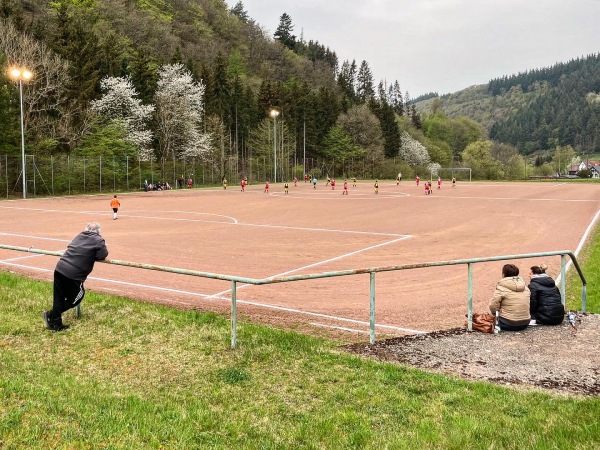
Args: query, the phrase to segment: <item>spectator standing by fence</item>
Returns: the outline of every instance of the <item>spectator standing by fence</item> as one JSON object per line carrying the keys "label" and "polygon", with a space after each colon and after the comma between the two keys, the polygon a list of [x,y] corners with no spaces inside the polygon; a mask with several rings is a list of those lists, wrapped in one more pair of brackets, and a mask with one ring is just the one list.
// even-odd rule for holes
{"label": "spectator standing by fence", "polygon": [[108,255],[108,251],[104,239],[100,234],[100,225],[96,223],[88,223],[83,231],[73,239],[55,267],[54,276],[53,305],[51,310],[42,313],[46,327],[53,331],[61,331],[69,327],[62,322],[62,313],[77,306],[83,299],[85,295],[84,283],[88,276],[92,272],[95,262],[105,260]]}

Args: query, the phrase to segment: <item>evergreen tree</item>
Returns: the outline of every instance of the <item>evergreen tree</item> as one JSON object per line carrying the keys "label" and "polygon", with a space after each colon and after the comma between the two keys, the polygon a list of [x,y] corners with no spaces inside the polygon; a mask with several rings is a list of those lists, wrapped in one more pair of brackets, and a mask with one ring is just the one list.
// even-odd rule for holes
{"label": "evergreen tree", "polygon": [[280,18],[279,24],[274,34],[274,38],[279,41],[289,49],[294,50],[296,46],[296,36],[292,34],[293,30],[292,19],[287,13],[283,13]]}
{"label": "evergreen tree", "polygon": [[242,22],[247,23],[248,23],[249,19],[250,19],[248,14],[244,7],[244,6],[241,0],[239,0],[230,10],[230,12],[239,18]]}
{"label": "evergreen tree", "polygon": [[374,86],[373,76],[368,64],[365,60],[363,60],[358,71],[357,78],[357,85],[356,90],[358,99],[363,102],[367,101],[374,96]]}

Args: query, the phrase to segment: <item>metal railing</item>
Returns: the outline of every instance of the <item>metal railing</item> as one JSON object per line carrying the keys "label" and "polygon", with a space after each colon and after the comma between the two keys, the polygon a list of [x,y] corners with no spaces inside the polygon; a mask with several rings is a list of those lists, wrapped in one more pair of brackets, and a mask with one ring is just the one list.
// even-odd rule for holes
{"label": "metal railing", "polygon": [[[222,280],[231,282],[231,348],[235,349],[237,345],[237,283],[261,285],[327,278],[365,274],[370,274],[370,318],[369,323],[371,344],[375,343],[375,310],[376,302],[375,289],[376,285],[375,280],[376,273],[456,265],[467,265],[467,278],[468,330],[472,332],[473,298],[473,264],[554,256],[561,256],[560,292],[563,305],[565,304],[566,286],[566,257],[569,256],[582,282],[582,312],[586,311],[587,282],[575,255],[569,250],[475,258],[400,265],[328,272],[280,277],[271,277],[260,279],[198,271],[118,260],[110,260],[102,261],[103,263],[205,278]],[[49,251],[38,249],[0,244],[1,249],[11,250],[56,256],[62,256],[63,251]],[[76,314],[80,315],[80,309],[78,305]]]}

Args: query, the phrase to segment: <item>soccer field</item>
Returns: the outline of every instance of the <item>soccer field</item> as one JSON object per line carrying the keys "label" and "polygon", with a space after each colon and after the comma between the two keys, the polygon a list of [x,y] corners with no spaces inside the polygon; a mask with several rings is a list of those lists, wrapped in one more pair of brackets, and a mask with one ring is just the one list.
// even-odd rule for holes
{"label": "soccer field", "polygon": [[[113,220],[109,202],[113,194],[9,201],[1,202],[0,243],[55,251],[63,249],[88,221],[99,221],[112,259],[254,278],[301,274],[557,250],[576,250],[600,208],[600,185],[558,182],[516,183],[458,183],[454,189],[447,181],[429,197],[413,182],[379,182],[379,194],[374,193],[373,183],[362,182],[343,197],[340,180],[334,190],[321,181],[315,189],[301,181],[285,195],[282,184],[272,184],[269,195],[263,192],[263,184],[249,185],[244,193],[235,185],[222,189],[183,190],[119,194],[121,207],[118,220]],[[261,286],[237,285],[238,310],[268,323],[294,323],[308,329],[360,334],[368,332],[369,307],[369,274]],[[388,334],[435,330],[463,325],[467,304],[467,266],[454,266],[381,273],[376,278],[376,310],[377,332]],[[87,283],[86,288],[182,307],[228,312],[231,284],[227,282],[98,263]],[[0,250],[0,267],[50,281],[57,257]],[[484,311],[504,263],[496,262],[474,265],[474,311]],[[560,272],[560,257],[544,260],[554,278]],[[526,277],[530,266],[543,261],[527,260],[515,262]]]}

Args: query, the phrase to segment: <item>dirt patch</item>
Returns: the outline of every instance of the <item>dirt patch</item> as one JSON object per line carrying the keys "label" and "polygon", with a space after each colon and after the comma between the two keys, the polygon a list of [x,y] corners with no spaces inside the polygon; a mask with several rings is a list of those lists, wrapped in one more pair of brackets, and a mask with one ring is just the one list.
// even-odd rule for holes
{"label": "dirt patch", "polygon": [[576,330],[566,320],[561,326],[543,326],[531,327],[521,332],[502,332],[496,335],[476,332],[467,332],[464,327],[421,335],[414,335],[380,341],[373,344],[353,344],[343,348],[353,353],[379,360],[409,365],[432,372],[457,375],[470,380],[483,380],[506,385],[521,385],[569,394],[596,396],[600,395],[600,315],[578,313]]}

